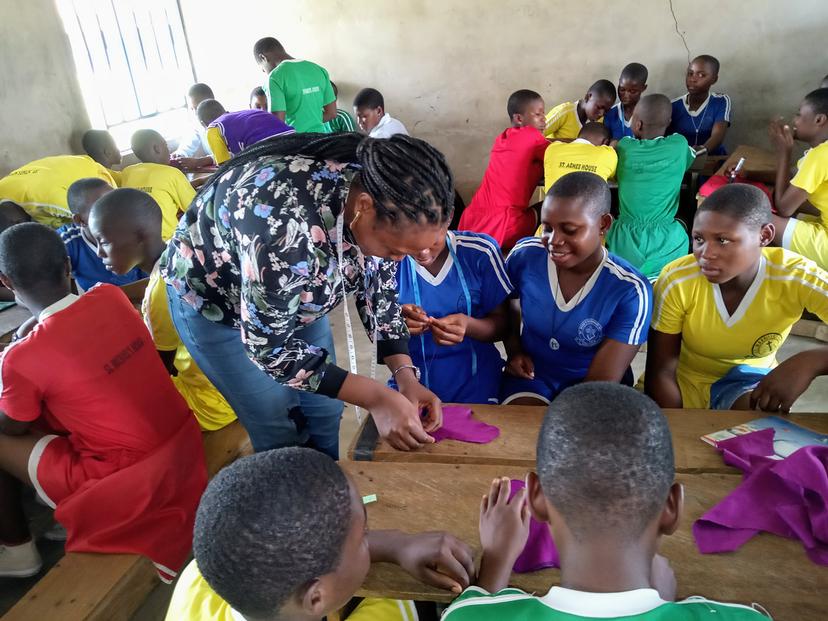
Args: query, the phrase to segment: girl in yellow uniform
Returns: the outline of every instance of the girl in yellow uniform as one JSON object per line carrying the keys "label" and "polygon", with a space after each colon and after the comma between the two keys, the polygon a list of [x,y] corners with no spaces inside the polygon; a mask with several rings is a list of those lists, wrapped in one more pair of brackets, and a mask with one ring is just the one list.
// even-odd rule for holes
{"label": "girl in yellow uniform", "polygon": [[692,228],[693,254],[673,261],[664,268],[654,288],[655,300],[645,378],[645,391],[664,408],[754,409],[788,412],[793,402],[805,391],[814,377],[828,372],[828,347],[801,352],[777,366],[776,353],[805,308],[828,322],[828,273],[806,258],[784,249],[768,247],[775,234],[769,201],[762,191],[745,184],[733,184],[715,191],[699,208]]}

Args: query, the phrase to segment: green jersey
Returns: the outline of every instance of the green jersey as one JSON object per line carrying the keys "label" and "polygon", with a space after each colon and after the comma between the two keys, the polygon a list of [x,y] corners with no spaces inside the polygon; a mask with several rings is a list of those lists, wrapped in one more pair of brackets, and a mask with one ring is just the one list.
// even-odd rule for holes
{"label": "green jersey", "polygon": [[589,593],[554,587],[545,596],[537,597],[514,588],[506,588],[492,595],[479,587],[470,586],[458,597],[443,614],[441,621],[579,621],[590,619],[637,621],[710,621],[712,612],[716,621],[767,621],[767,617],[750,607],[732,604],[726,604],[695,597],[678,602],[665,602],[654,589],[642,589],[619,593]]}
{"label": "green jersey", "polygon": [[679,195],[684,174],[693,163],[695,155],[683,135],[675,134],[665,137],[641,140],[624,136],[617,144],[618,163],[616,171],[620,208],[619,218],[613,224],[607,237],[607,245],[610,252],[624,258],[651,280],[656,279],[664,266],[671,261],[687,254],[689,250],[688,235],[683,225],[675,218],[679,203]]}
{"label": "green jersey", "polygon": [[324,106],[334,101],[335,98],[327,71],[320,66],[309,61],[290,59],[282,62],[271,71],[264,87],[268,100],[269,111],[274,112],[284,111],[286,123],[294,128],[296,132],[328,132],[322,120]]}
{"label": "green jersey", "polygon": [[325,124],[327,129],[331,133],[356,132],[356,127],[354,121],[348,112],[340,108],[337,108],[337,116],[333,119]]}

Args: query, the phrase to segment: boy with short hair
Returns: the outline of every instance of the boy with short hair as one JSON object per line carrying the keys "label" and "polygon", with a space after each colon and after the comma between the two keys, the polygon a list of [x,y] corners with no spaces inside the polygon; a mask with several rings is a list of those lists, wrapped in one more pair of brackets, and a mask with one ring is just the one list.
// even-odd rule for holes
{"label": "boy with short hair", "polygon": [[[774,243],[796,252],[814,261],[823,269],[828,269],[828,88],[821,88],[811,92],[804,98],[794,119],[792,128],[779,119],[770,124],[769,132],[777,154],[777,177],[774,191],[776,214],[773,220],[776,229]],[[805,142],[810,147],[797,163],[797,172],[791,179],[790,172],[794,140]],[[819,220],[796,219],[798,211],[809,204],[819,212]]]}
{"label": "boy with short hair", "polygon": [[294,127],[297,132],[325,132],[324,123],[333,120],[336,116],[336,100],[327,71],[319,65],[309,61],[296,59],[289,55],[279,41],[272,37],[265,37],[255,43],[253,51],[254,57],[261,70],[268,75],[264,88],[268,99],[268,110],[288,125]]}
{"label": "boy with short hair", "polygon": [[99,285],[80,297],[70,294],[68,257],[57,233],[35,222],[13,226],[0,235],[0,279],[37,318],[37,324],[28,335],[9,345],[0,356],[0,536],[0,575],[21,576],[36,574],[41,562],[20,509],[20,482],[34,487],[39,497],[55,510],[55,519],[67,529],[66,551],[143,554],[153,560],[163,580],[170,581],[188,556],[196,507],[207,480],[201,434],[187,406],[171,382],[152,345],[149,334],[124,293],[110,285]]}
{"label": "boy with short hair", "polygon": [[554,107],[546,116],[546,124],[543,133],[548,140],[573,141],[578,135],[583,125],[588,121],[600,121],[613,105],[616,98],[616,89],[610,80],[601,79],[592,84],[583,99],[573,102],[565,102]]}
{"label": "boy with short hair", "polygon": [[93,235],[89,232],[88,221],[90,210],[95,201],[114,189],[100,178],[87,178],[76,181],[68,188],[67,199],[72,215],[72,223],[63,226],[57,231],[63,242],[70,260],[72,275],[78,286],[85,292],[98,283],[105,283],[121,286],[146,278],[146,274],[137,267],[120,276],[107,269],[98,254],[98,245]]}
{"label": "boy with short hair", "polygon": [[176,167],[169,165],[170,155],[168,145],[161,134],[151,129],[141,129],[133,134],[131,142],[133,152],[141,163],[126,167],[122,172],[122,186],[142,190],[153,196],[160,207],[163,215],[162,236],[165,241],[172,237],[181,214],[188,208],[196,193],[184,173]]}
{"label": "boy with short hair", "polygon": [[100,178],[113,188],[116,184],[110,171],[87,155],[62,155],[48,157],[33,161],[13,171],[0,180],[0,200],[9,200],[21,206],[35,221],[55,229],[72,221],[72,214],[67,202],[67,192],[70,185],[79,179],[91,177]]}
{"label": "boy with short hair", "polygon": [[372,138],[388,138],[396,134],[409,135],[404,125],[385,111],[383,95],[377,90],[373,88],[363,88],[356,96],[353,103],[354,112],[360,129]]}
{"label": "boy with short hair", "polygon": [[[660,537],[673,535],[679,525],[683,504],[683,487],[675,481],[674,456],[670,431],[664,415],[652,400],[631,388],[612,383],[595,382],[568,388],[548,407],[537,442],[537,473],[528,473],[526,487],[509,500],[509,479],[495,480],[480,504],[480,536],[483,552],[476,585],[466,589],[445,611],[443,621],[503,619],[563,620],[616,619],[647,621],[689,621],[712,616],[720,620],[767,621],[767,617],[747,606],[722,603],[697,597],[675,603],[675,575],[664,558],[656,554]],[[536,520],[548,523],[561,561],[560,584],[539,597],[507,586],[512,569],[529,536],[530,513]]]}
{"label": "boy with short hair", "polygon": [[610,129],[612,142],[616,142],[625,136],[633,137],[631,126],[631,120],[634,109],[647,87],[648,69],[642,64],[634,62],[627,65],[623,68],[619,80],[617,92],[619,101],[611,108],[607,112],[604,118],[604,124]]}
{"label": "boy with short hair", "polygon": [[606,181],[615,175],[618,158],[614,149],[609,144],[611,139],[610,128],[605,124],[590,121],[583,126],[577,138],[571,142],[554,141],[547,147],[544,157],[544,191],[548,192],[549,188],[561,177],[569,173],[577,171],[586,171],[596,174]]}
{"label": "boy with short hair", "polygon": [[122,160],[121,154],[112,136],[108,131],[102,130],[90,129],[83,134],[82,139],[82,146],[85,152],[97,162],[108,169],[112,172],[112,168],[121,164]]}
{"label": "boy with short hair", "polygon": [[198,105],[205,100],[214,98],[214,93],[208,85],[203,83],[196,83],[189,88],[186,96],[187,106],[193,121],[193,127],[190,133],[179,141],[178,146],[172,155],[180,164],[186,170],[194,169],[209,164],[209,160],[205,165],[204,159],[212,155],[207,142],[204,129],[197,121],[195,115]]}
{"label": "boy with short hair", "polygon": [[0,203],[0,233],[14,225],[26,222],[31,222],[32,218],[21,206],[14,202],[9,200],[2,200]]}
{"label": "boy with short hair", "polygon": [[249,108],[252,109],[267,111],[268,106],[267,103],[267,97],[265,91],[261,86],[257,86],[251,91]]}
{"label": "boy with short hair", "polygon": [[257,142],[279,135],[294,133],[294,129],[280,120],[275,116],[264,110],[251,109],[228,113],[219,102],[213,99],[208,99],[199,104],[197,114],[199,121],[207,130],[207,139],[212,151],[215,163],[219,165]]}
{"label": "boy with short hair", "polygon": [[537,224],[537,215],[530,205],[531,197],[543,176],[544,153],[549,143],[541,132],[544,126],[544,101],[537,92],[526,89],[522,89],[511,94],[507,102],[507,111],[511,125],[495,139],[483,179],[472,200],[461,216],[458,229],[488,234],[497,241],[505,254],[522,238],[531,235]]}
{"label": "boy with short hair", "polygon": [[[356,126],[352,117],[347,111],[337,106],[337,114],[335,118],[326,123],[326,127],[330,133],[337,133],[356,132]],[[335,97],[338,99],[338,89],[336,84],[331,80],[331,85],[333,89]]]}
{"label": "boy with short hair", "polygon": [[[217,621],[298,619],[319,620],[343,608],[361,585],[372,562],[393,562],[423,581],[459,594],[475,571],[469,547],[449,534],[437,532],[412,535],[394,531],[368,530],[364,503],[354,484],[331,458],[311,449],[294,447],[270,450],[242,458],[225,468],[210,482],[199,505],[193,539],[194,561],[187,566],[176,586],[166,617],[167,621]],[[347,618],[353,621],[404,621],[418,618],[411,602],[367,598]]]}
{"label": "boy with short hair", "polygon": [[[161,237],[161,211],[154,199],[148,194],[133,189],[123,188],[109,193],[95,203],[89,215],[89,231],[98,244],[100,255],[108,270],[116,274],[124,274],[139,270],[150,274],[150,280],[145,291],[141,308],[145,323],[176,387],[185,399],[203,430],[220,429],[237,418],[227,402],[200,370],[181,341],[170,317],[165,283],[160,277],[158,262],[166,246]],[[273,116],[263,112],[277,121]]]}
{"label": "boy with short hair", "polygon": [[655,280],[664,266],[671,261],[687,254],[689,245],[686,229],[676,218],[682,179],[694,161],[695,154],[682,134],[664,135],[671,119],[671,103],[665,95],[653,94],[641,98],[634,111],[631,124],[635,138],[625,137],[617,143],[618,163],[616,174],[620,207],[619,217],[613,224],[607,237],[607,246],[610,251],[625,259],[638,269],[651,281]]}
{"label": "boy with short hair", "polygon": [[672,119],[667,134],[677,133],[683,135],[694,150],[704,149],[711,155],[725,155],[726,151],[723,143],[727,130],[731,123],[731,102],[729,96],[713,92],[709,89],[718,81],[720,64],[715,57],[708,55],[700,55],[691,61],[686,71],[686,84],[687,92],[684,96],[674,99],[672,103]]}

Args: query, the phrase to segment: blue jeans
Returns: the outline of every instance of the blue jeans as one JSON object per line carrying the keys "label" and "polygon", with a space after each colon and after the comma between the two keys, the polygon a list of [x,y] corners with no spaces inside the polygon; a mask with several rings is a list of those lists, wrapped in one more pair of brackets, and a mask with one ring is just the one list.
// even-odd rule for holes
{"label": "blue jeans", "polygon": [[[195,362],[228,402],[247,431],[256,452],[287,446],[304,445],[313,447],[338,460],[340,418],[343,411],[343,402],[325,396],[293,389],[281,384],[259,368],[250,360],[242,343],[239,330],[207,319],[182,300],[174,289],[167,285],[171,317],[179,336]],[[296,337],[323,348],[334,358],[333,338],[328,318],[324,317],[296,331]]]}

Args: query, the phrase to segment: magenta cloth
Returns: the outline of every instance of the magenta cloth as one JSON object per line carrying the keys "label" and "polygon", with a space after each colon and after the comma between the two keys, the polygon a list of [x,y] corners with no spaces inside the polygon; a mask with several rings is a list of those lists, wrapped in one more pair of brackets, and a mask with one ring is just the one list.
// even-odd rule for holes
{"label": "magenta cloth", "polygon": [[719,442],[717,446],[722,452],[725,462],[742,470],[745,476],[741,484],[723,500],[694,523],[693,532],[699,551],[703,554],[734,551],[758,533],[762,531],[801,541],[809,558],[817,564],[828,565],[828,446],[807,446],[799,449],[781,461],[767,457],[773,454],[773,429],[766,429]]}
{"label": "magenta cloth", "polygon": [[[547,524],[530,518],[530,530],[528,539],[524,549],[513,566],[513,571],[517,573],[527,573],[550,567],[560,567],[558,553]],[[511,484],[510,498],[521,489],[525,487],[524,481],[512,479]]]}
{"label": "magenta cloth", "polygon": [[443,423],[441,427],[430,435],[438,442],[447,439],[451,439],[470,443],[487,444],[499,436],[500,432],[499,428],[479,421],[472,418],[472,411],[469,407],[453,406],[445,406],[443,410]]}

